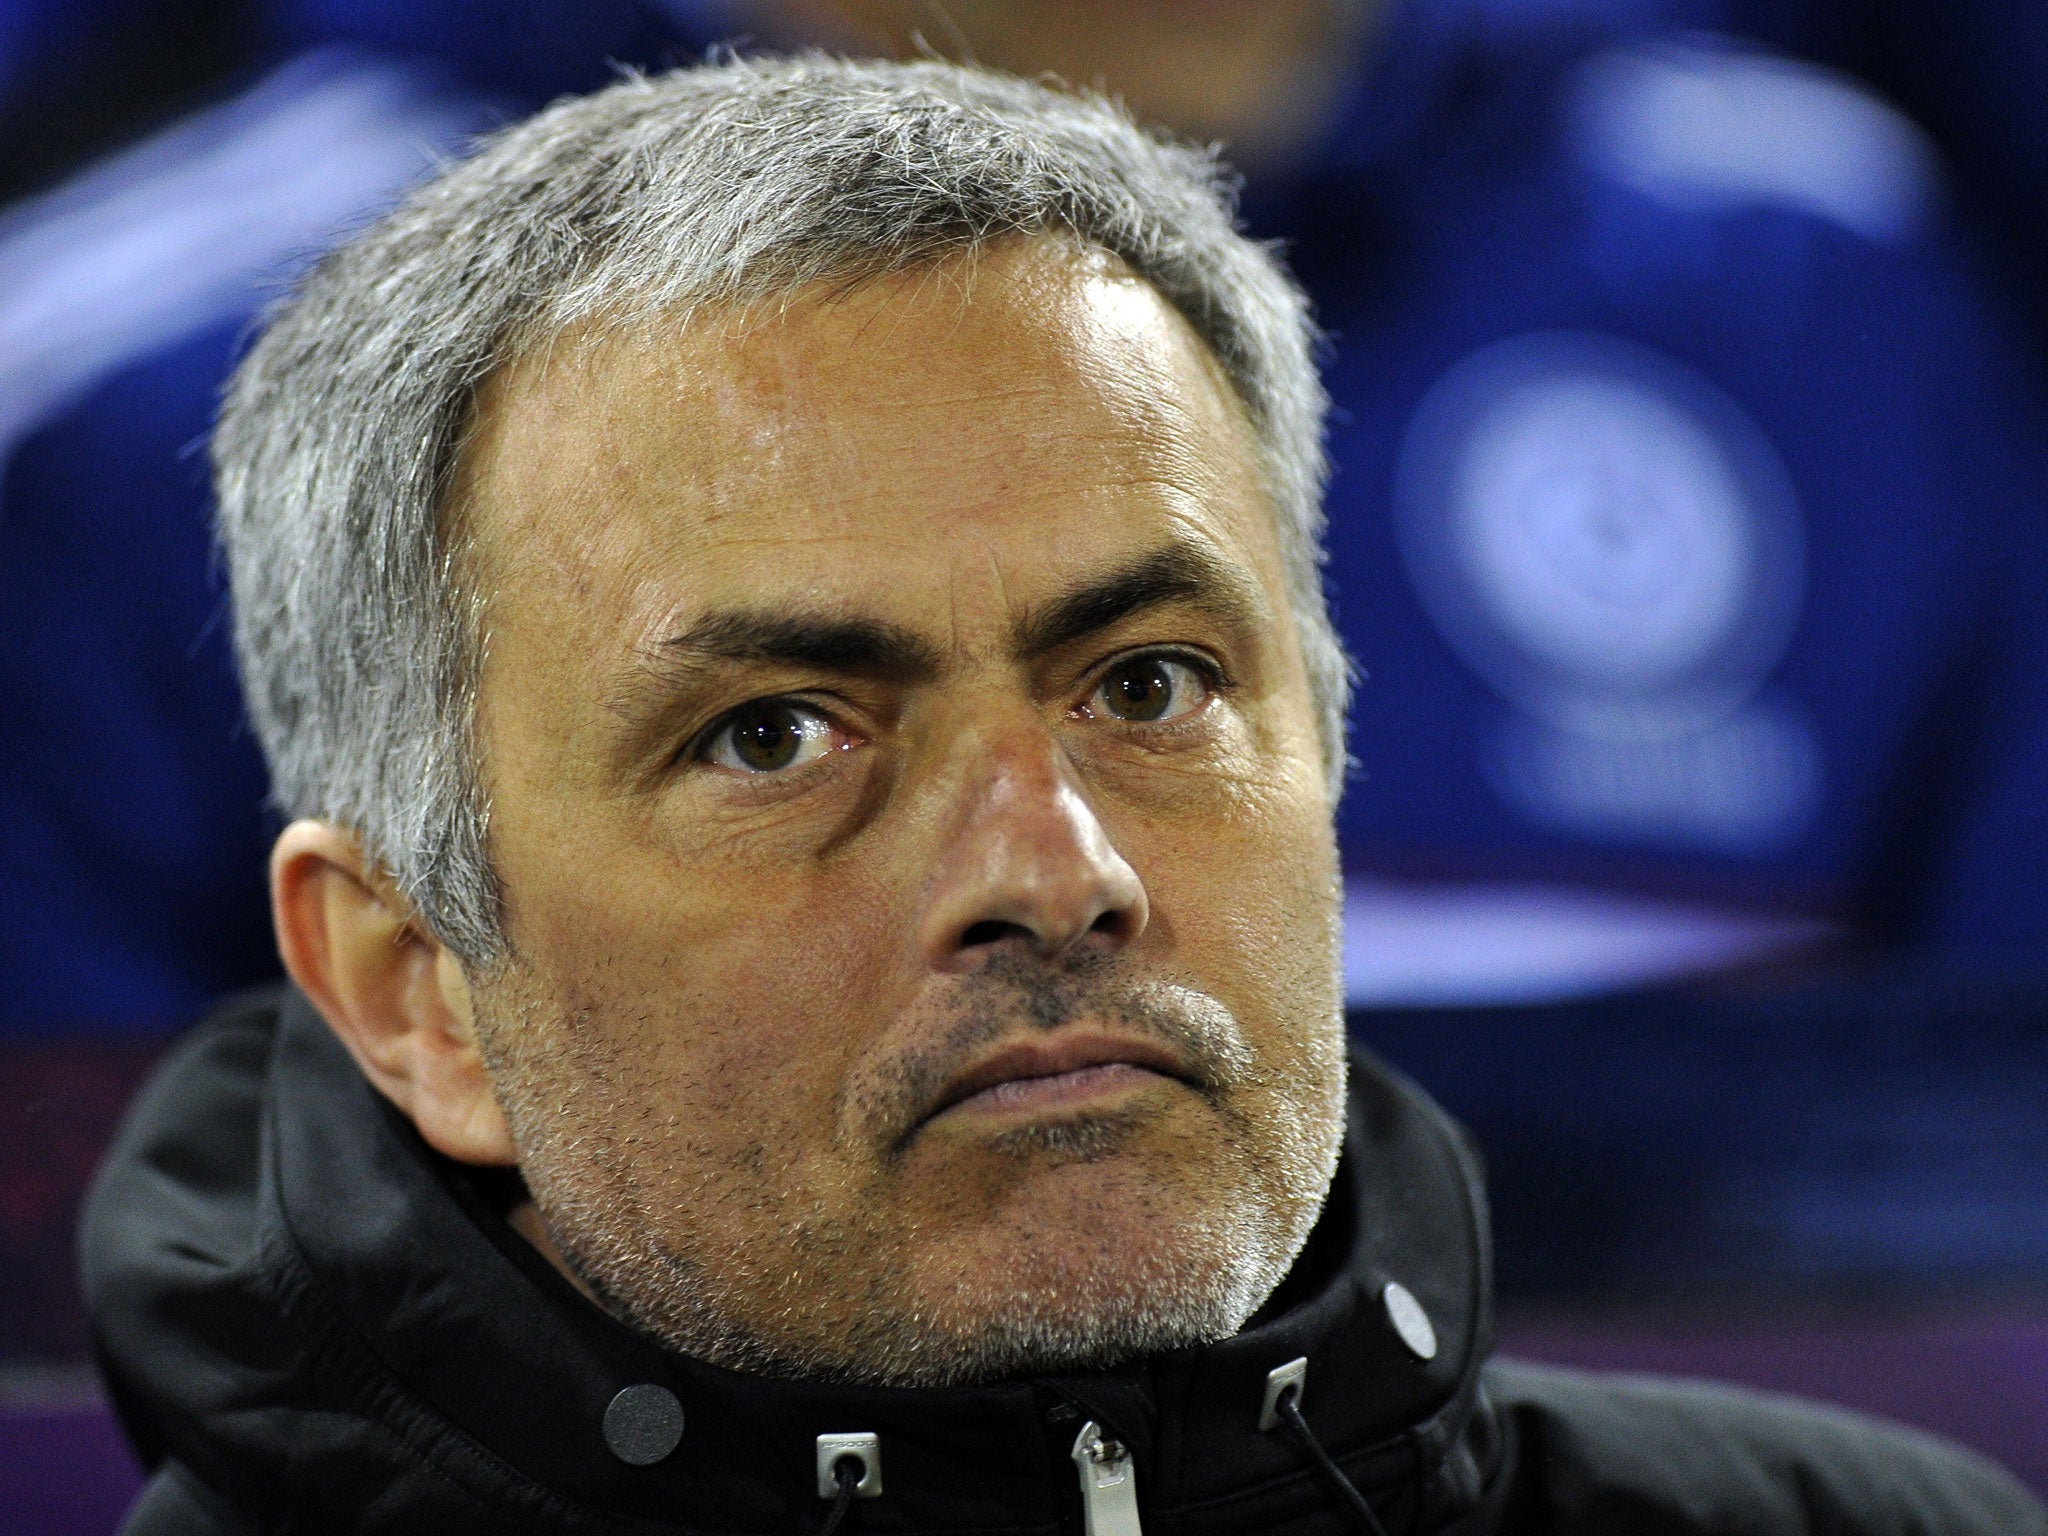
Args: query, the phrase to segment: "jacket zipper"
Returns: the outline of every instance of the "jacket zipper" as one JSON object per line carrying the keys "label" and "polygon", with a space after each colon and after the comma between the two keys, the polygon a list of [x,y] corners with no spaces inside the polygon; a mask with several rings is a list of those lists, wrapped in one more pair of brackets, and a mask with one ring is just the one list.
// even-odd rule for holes
{"label": "jacket zipper", "polygon": [[1142,1536],[1135,1486],[1135,1465],[1129,1450],[1119,1442],[1105,1436],[1098,1422],[1090,1421],[1083,1426],[1071,1452],[1078,1470],[1086,1536]]}

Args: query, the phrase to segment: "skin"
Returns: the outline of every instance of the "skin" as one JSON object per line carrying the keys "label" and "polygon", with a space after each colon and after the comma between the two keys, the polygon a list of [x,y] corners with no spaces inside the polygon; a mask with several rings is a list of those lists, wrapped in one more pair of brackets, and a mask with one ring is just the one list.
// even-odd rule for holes
{"label": "skin", "polygon": [[1103,256],[1044,239],[682,327],[568,337],[490,382],[462,463],[455,506],[488,615],[478,734],[514,959],[489,975],[464,973],[338,826],[297,822],[273,856],[274,905],[286,964],[374,1081],[449,1156],[522,1168],[536,1201],[518,1223],[604,1306],[680,1348],[737,1367],[817,1377],[939,1383],[1105,1360],[1234,1332],[1285,1273],[1326,1195],[1340,1135],[1344,1061],[1336,959],[1337,869],[1314,713],[1251,429],[1212,356],[1154,291]]}
{"label": "skin", "polygon": [[817,44],[868,56],[913,57],[930,52],[1031,77],[1044,72],[1120,95],[1141,121],[1159,122],[1200,141],[1222,140],[1240,165],[1283,162],[1320,133],[1349,63],[1367,42],[1384,0],[1120,0],[1112,6],[1089,0],[758,0],[751,8],[769,38],[786,45]]}

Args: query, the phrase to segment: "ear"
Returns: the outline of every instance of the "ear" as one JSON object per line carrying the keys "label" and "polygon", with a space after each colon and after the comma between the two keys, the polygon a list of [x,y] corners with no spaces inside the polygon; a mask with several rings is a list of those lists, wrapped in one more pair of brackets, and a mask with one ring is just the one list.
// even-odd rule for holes
{"label": "ear", "polygon": [[453,1159],[476,1165],[514,1165],[518,1156],[478,1050],[468,980],[459,962],[436,938],[387,876],[365,859],[357,837],[332,823],[304,819],[287,826],[273,849],[270,874],[274,925],[285,967],[378,1090],[410,1118],[429,1145]]}

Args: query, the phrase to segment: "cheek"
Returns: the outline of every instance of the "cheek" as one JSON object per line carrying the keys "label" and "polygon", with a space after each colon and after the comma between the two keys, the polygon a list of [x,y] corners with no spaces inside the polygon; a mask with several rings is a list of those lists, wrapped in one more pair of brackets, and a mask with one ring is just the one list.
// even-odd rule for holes
{"label": "cheek", "polygon": [[563,878],[547,900],[524,902],[515,940],[530,969],[549,977],[564,1017],[610,1035],[605,1054],[613,1061],[646,1063],[646,1093],[699,1139],[713,1144],[758,1141],[770,1123],[791,1150],[829,1135],[834,1098],[853,1058],[903,1003],[897,957],[904,921],[889,893],[858,862],[822,870],[816,863],[748,868],[692,859],[687,870],[644,850],[579,867],[604,871],[602,883]]}
{"label": "cheek", "polygon": [[1216,786],[1217,802],[1199,824],[1158,822],[1130,836],[1153,909],[1152,942],[1171,952],[1168,962],[1231,1007],[1249,1031],[1276,1047],[1327,1021],[1338,1006],[1337,947],[1340,888],[1333,833],[1319,772],[1311,762],[1271,777],[1238,779]]}

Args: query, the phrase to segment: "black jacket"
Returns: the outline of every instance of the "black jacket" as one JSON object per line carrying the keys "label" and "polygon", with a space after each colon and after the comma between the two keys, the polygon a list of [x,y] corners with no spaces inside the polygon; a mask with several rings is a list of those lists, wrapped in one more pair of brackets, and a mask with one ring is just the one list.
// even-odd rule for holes
{"label": "black jacket", "polygon": [[[1386,1532],[1521,1533],[2048,1533],[2048,1513],[1998,1469],[1947,1445],[1834,1412],[1699,1386],[1605,1379],[1490,1363],[1488,1236],[1480,1180],[1460,1134],[1421,1092],[1368,1058],[1355,1063],[1352,1116],[1336,1190],[1303,1261],[1265,1313],[1235,1339],[1093,1375],[967,1389],[828,1388],[730,1373],[670,1354],[594,1309],[498,1215],[503,1193],[435,1156],[375,1093],[301,998],[259,994],[225,1010],[172,1052],[133,1110],[90,1202],[82,1258],[105,1371],[119,1411],[153,1475],[126,1529],[135,1535],[239,1531],[816,1533],[832,1506],[820,1496],[816,1438],[829,1432],[879,1436],[882,1494],[852,1503],[849,1536],[1081,1536],[1087,1526],[1073,1446],[1084,1423],[1129,1448],[1144,1536],[1365,1536],[1368,1519],[1319,1465],[1316,1444],[1368,1498]],[[1305,1355],[1301,1406],[1315,1445],[1259,1423],[1269,1372]],[[1406,1341],[1385,1298],[1397,1281],[1419,1301],[1436,1339],[1409,1324]],[[640,1422],[638,1460],[620,1410],[606,1413],[623,1389],[658,1410]]]}

